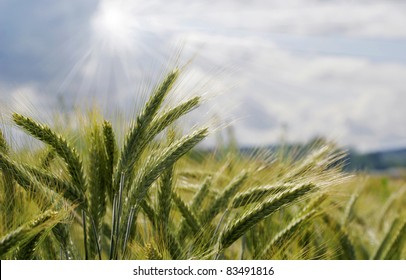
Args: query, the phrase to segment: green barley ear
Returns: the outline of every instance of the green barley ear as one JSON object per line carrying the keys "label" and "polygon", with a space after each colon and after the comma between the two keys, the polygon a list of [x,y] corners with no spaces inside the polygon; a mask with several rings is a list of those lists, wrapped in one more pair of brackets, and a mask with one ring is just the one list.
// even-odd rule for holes
{"label": "green barley ear", "polygon": [[66,213],[59,212],[48,210],[31,221],[25,224],[10,232],[5,236],[0,239],[0,258],[11,253],[15,249],[19,246],[24,248],[24,245],[28,244],[35,239],[40,237],[37,236],[45,230],[51,229],[57,224],[66,218]]}
{"label": "green barley ear", "polygon": [[[124,220],[127,220],[130,207],[135,206],[135,213],[137,213],[141,203],[145,198],[151,186],[161,175],[184,155],[205,138],[208,134],[208,128],[203,128],[197,130],[190,134],[185,136],[178,140],[172,143],[169,147],[165,148],[156,155],[151,155],[147,160],[144,166],[139,171],[128,193],[128,200],[125,201],[124,210],[125,215],[127,215]],[[130,238],[133,238],[135,231],[133,231]],[[125,226],[122,223],[121,226]]]}
{"label": "green barley ear", "polygon": [[82,192],[78,191],[72,183],[63,179],[59,178],[53,174],[38,168],[29,165],[23,164],[25,165],[20,165],[20,172],[22,171],[27,172],[27,176],[37,181],[50,190],[54,191],[62,195],[62,196],[73,204],[86,204],[86,198]]}
{"label": "green barley ear", "polygon": [[[2,172],[2,180],[4,188],[4,200],[1,208],[3,216],[4,215],[3,219],[5,226],[7,230],[11,229],[13,224],[16,201],[15,195],[16,193],[14,177],[12,172],[7,168],[1,168],[1,162],[0,164],[0,168]],[[7,142],[4,137],[2,130],[0,128],[0,154],[9,155],[9,147]]]}
{"label": "green barley ear", "polygon": [[[61,193],[66,199],[71,200],[74,204],[84,200],[83,193],[77,193],[75,188],[72,188],[72,184],[65,182],[42,170],[29,166],[25,166],[17,164],[6,156],[0,154],[0,169],[5,170],[9,170],[13,175],[17,183],[27,191],[35,194],[33,197],[38,204],[43,205],[44,203],[43,198],[50,206],[61,198],[50,188],[53,188]],[[66,224],[57,224],[51,229],[60,245],[66,259],[76,259],[77,254],[72,242],[70,233]],[[30,245],[26,245],[29,246],[23,251],[30,255],[29,251]],[[31,246],[37,244],[34,240],[31,244]]]}
{"label": "green barley ear", "polygon": [[328,168],[334,166],[340,166],[340,160],[342,160],[344,156],[344,152],[337,152],[333,145],[327,144],[329,145],[316,145],[316,149],[312,149],[310,153],[308,154],[294,165],[292,167],[286,175],[285,180],[287,182],[295,182],[298,178],[302,178],[314,172],[314,171],[323,173],[328,174]]}
{"label": "green barley ear", "polygon": [[207,196],[212,183],[212,176],[209,175],[204,181],[198,191],[193,198],[191,203],[191,207],[192,211],[196,212],[201,206],[203,204],[204,200]]}
{"label": "green barley ear", "polygon": [[383,206],[381,207],[381,211],[377,219],[379,222],[379,229],[383,228],[388,216],[389,211],[394,208],[400,206],[398,206],[404,196],[406,192],[406,188],[402,188],[392,194],[391,195],[387,200]]}
{"label": "green barley ear", "polygon": [[131,128],[126,137],[125,143],[120,156],[115,174],[114,186],[115,188],[114,192],[117,192],[120,177],[122,173],[130,174],[135,164],[138,160],[147,143],[145,140],[146,131],[152,121],[156,115],[164,100],[164,99],[172,88],[177,79],[180,71],[176,69],[173,72],[169,73],[162,83],[158,86],[148,101],[140,115],[137,118],[135,125]]}
{"label": "green barley ear", "polygon": [[157,225],[164,236],[169,229],[169,222],[171,207],[171,198],[173,191],[172,192],[173,180],[173,165],[166,170],[162,174],[159,186],[158,195],[158,202],[157,209],[159,219],[157,219],[158,225]]}
{"label": "green barley ear", "polygon": [[106,188],[108,196],[112,204],[114,195],[113,188],[113,180],[114,168],[117,163],[118,157],[118,150],[115,135],[111,123],[107,121],[103,121],[103,131],[104,143],[107,157],[106,184]]}
{"label": "green barley ear", "polygon": [[[35,250],[33,255],[29,256],[31,259],[52,260],[60,260],[62,259],[61,254],[61,250],[58,246],[58,244],[51,231],[51,234],[47,234],[43,236],[40,240],[41,244],[44,244],[44,246],[41,246],[39,250]],[[24,259],[28,259],[30,258],[26,258]],[[37,254],[37,256],[34,255]]]}
{"label": "green barley ear", "polygon": [[55,151],[53,149],[49,149],[41,160],[41,168],[46,169],[48,169],[50,167],[51,163],[54,159],[56,155],[55,156]]}
{"label": "green barley ear", "polygon": [[[15,162],[5,155],[0,154],[0,170],[8,170],[12,174],[15,181],[26,190],[36,192],[45,196],[50,202],[55,195],[51,195],[53,191],[60,193],[65,198],[74,203],[85,203],[86,199],[83,193],[79,191],[70,183],[58,178],[47,172],[28,165],[21,165]],[[35,199],[40,199],[40,196],[34,196]]]}
{"label": "green barley ear", "polygon": [[272,257],[275,253],[279,251],[288,243],[301,227],[317,214],[317,210],[311,210],[311,211],[303,215],[296,218],[291,222],[281,231],[275,236],[262,252],[259,256],[259,259],[266,259],[267,255]]}
{"label": "green barley ear", "polygon": [[[376,251],[372,256],[371,259],[376,260],[387,259],[389,255],[389,257],[397,254],[395,247],[401,247],[400,241],[405,242],[401,240],[403,234],[401,234],[406,224],[404,222],[402,227],[402,222],[401,218],[397,217],[392,223],[389,229],[380,243]],[[400,240],[396,240],[399,239],[400,237]]]}
{"label": "green barley ear", "polygon": [[147,160],[146,167],[139,173],[129,194],[130,198],[130,203],[136,205],[140,203],[145,197],[149,188],[152,184],[163,172],[169,168],[178,160],[205,138],[208,134],[208,128],[202,128],[176,141],[162,151],[155,157],[151,157]]}
{"label": "green barley ear", "polygon": [[146,247],[146,256],[147,260],[163,260],[163,258],[161,254],[149,243]]}
{"label": "green barley ear", "polygon": [[219,194],[217,198],[210,204],[207,207],[201,215],[201,220],[203,225],[209,223],[223,210],[227,208],[229,202],[237,191],[239,190],[248,178],[248,171],[244,171],[231,181],[221,194]]}
{"label": "green barley ear", "polygon": [[7,142],[4,137],[2,130],[0,128],[0,152],[6,154],[8,154],[9,150],[9,146]]}
{"label": "green barley ear", "polygon": [[[190,207],[191,212],[196,214],[200,208],[203,203],[204,200],[207,196],[209,192],[209,189],[212,183],[212,176],[209,175],[205,180],[193,198]],[[188,232],[188,228],[185,220],[182,220],[179,227],[178,234],[178,239],[183,241]]]}
{"label": "green barley ear", "polygon": [[182,116],[188,113],[194,109],[200,104],[201,98],[196,96],[180,104],[175,107],[163,112],[155,117],[149,126],[149,128],[146,132],[146,141],[150,141],[157,135],[167,127],[174,123],[178,119]]}
{"label": "green barley ear", "polygon": [[282,230],[275,236],[258,257],[260,259],[266,259],[267,256],[273,256],[277,252],[282,250],[284,246],[288,243],[297,232],[301,228],[305,225],[313,218],[318,214],[317,210],[323,201],[326,201],[327,195],[323,193],[317,196],[304,206],[304,207],[296,217]]}
{"label": "green barley ear", "polygon": [[[151,122],[147,129],[145,130],[144,137],[139,136],[139,142],[137,146],[137,151],[134,151],[133,166],[140,157],[142,152],[149,143],[161,132],[179,118],[185,114],[192,110],[198,106],[200,101],[200,97],[195,97],[175,107],[163,112],[155,117]],[[136,174],[134,172],[130,172],[127,177],[127,182],[132,182]]]}
{"label": "green barley ear", "polygon": [[362,190],[362,188],[357,188],[351,196],[345,208],[344,214],[342,220],[342,225],[345,229],[347,227],[350,222],[354,217],[355,213],[354,207],[359,197]]}
{"label": "green barley ear", "polygon": [[25,244],[17,249],[15,259],[20,260],[31,260],[35,259],[35,254],[38,247],[41,242],[41,241],[45,236],[44,231],[41,231]]}
{"label": "green barley ear", "polygon": [[260,201],[269,195],[279,193],[279,192],[287,190],[289,188],[293,188],[293,186],[283,185],[279,185],[281,186],[263,186],[251,189],[248,191],[241,193],[240,193],[233,199],[233,203],[232,204],[234,208],[242,207],[247,205],[250,204],[255,203]]}
{"label": "green barley ear", "polygon": [[346,229],[336,220],[332,217],[324,213],[323,218],[324,222],[330,227],[332,231],[336,233],[338,235],[337,237],[341,247],[341,252],[339,256],[337,256],[341,259],[346,260],[356,260],[356,256],[354,247]]}
{"label": "green barley ear", "polygon": [[78,258],[78,251],[73,241],[72,236],[70,232],[70,228],[69,224],[65,223],[58,223],[52,228],[52,232],[56,240],[60,246],[60,250],[61,258],[62,259],[70,260],[74,260]]}
{"label": "green barley ear", "polygon": [[[161,229],[159,227],[159,218],[154,209],[144,200],[143,199],[140,206],[147,217],[149,219],[154,230],[160,232],[162,238],[163,244],[169,253],[172,259],[179,259],[181,255],[181,247],[178,241],[172,233],[167,227],[166,231],[161,233]],[[130,237],[129,234],[124,242],[124,246],[123,251]],[[159,253],[159,254],[163,260],[163,256]]]}
{"label": "green barley ear", "polygon": [[103,137],[100,130],[100,127],[96,124],[92,130],[90,137],[90,141],[91,147],[89,153],[89,194],[89,216],[90,220],[89,227],[95,230],[89,230],[89,257],[94,258],[100,246],[101,242],[103,219],[106,212],[106,204],[107,200],[106,193],[106,188],[109,182],[111,183],[111,173],[108,172],[109,165]]}
{"label": "green barley ear", "polygon": [[[159,227],[159,221],[158,223],[159,218],[153,208],[150,206],[148,204],[145,200],[143,200],[140,206],[150,221],[155,231],[159,231],[161,235],[163,243],[163,244],[169,253],[173,260],[174,259],[179,259],[181,255],[181,247],[178,241],[172,233],[167,227],[166,231],[161,233],[161,229]],[[128,237],[125,241],[124,246],[126,246],[128,239],[129,241],[130,236],[127,236]],[[161,257],[163,256],[160,253]]]}
{"label": "green barley ear", "polygon": [[159,220],[157,215],[154,209],[150,206],[146,200],[143,200],[140,205],[141,208],[143,212],[146,216],[152,225],[153,227],[157,227]]}
{"label": "green barley ear", "polygon": [[[169,230],[169,223],[171,208],[171,197],[173,192],[174,178],[174,165],[170,165],[162,174],[158,185],[158,197],[156,209],[157,209],[157,213],[156,226],[163,238],[165,245],[167,244],[167,239],[166,235]],[[175,131],[171,129],[167,133],[167,137],[166,141],[168,145],[174,141],[175,141]]]}
{"label": "green barley ear", "polygon": [[6,229],[11,229],[14,222],[16,201],[16,192],[14,178],[13,174],[9,172],[3,170],[3,174],[4,194],[4,201],[2,204],[2,214],[4,215],[3,219],[5,226]]}
{"label": "green barley ear", "polygon": [[406,241],[406,220],[404,219],[402,224],[396,235],[395,235],[391,245],[388,250],[386,254],[384,259],[391,260],[399,260],[403,259],[402,252],[404,252]]}
{"label": "green barley ear", "polygon": [[172,196],[174,202],[181,213],[184,219],[194,235],[196,235],[200,232],[201,232],[202,228],[198,220],[195,216],[191,209],[186,204],[176,193],[173,193]]}
{"label": "green barley ear", "polygon": [[316,187],[312,184],[307,184],[284,192],[277,195],[261,203],[252,209],[247,212],[242,214],[242,217],[233,222],[232,224],[225,228],[222,234],[220,239],[221,245],[221,249],[226,249],[231,245],[238,239],[246,232],[259,222],[272,214],[282,208],[297,201],[303,197],[316,189]]}
{"label": "green barley ear", "polygon": [[124,223],[120,221],[122,221],[123,197],[124,181],[125,173],[121,174],[120,184],[118,192],[114,194],[112,209],[111,232],[110,241],[109,258],[110,260],[114,259],[118,259],[119,245],[120,240],[119,239],[122,235],[122,231],[124,227]]}
{"label": "green barley ear", "polygon": [[[52,131],[48,126],[42,125],[36,122],[30,118],[28,118],[16,113],[13,114],[13,119],[15,123],[33,136],[54,148],[55,152],[62,158],[63,158],[66,164],[73,183],[77,189],[79,191],[84,194],[86,191],[86,182],[85,177],[83,171],[82,162],[77,153],[75,149],[71,147],[65,139],[61,136]],[[82,205],[83,207],[86,205]]]}
{"label": "green barley ear", "polygon": [[320,206],[328,197],[329,196],[325,193],[321,193],[316,196],[309,201],[300,212],[300,215],[304,215],[304,214],[309,212],[317,208],[320,208]]}
{"label": "green barley ear", "polygon": [[173,260],[177,260],[182,258],[182,253],[181,246],[178,241],[171,232],[168,232],[167,237],[168,238],[167,247],[171,257]]}
{"label": "green barley ear", "polygon": [[[138,154],[134,158],[134,163],[135,163],[147,145],[149,143],[161,132],[172,124],[178,119],[185,114],[189,112],[198,106],[200,102],[200,97],[194,97],[189,100],[175,107],[161,113],[154,117],[147,129],[146,129],[144,137],[139,141],[137,149],[138,149]],[[135,176],[134,171],[128,174],[127,182],[132,182]]]}

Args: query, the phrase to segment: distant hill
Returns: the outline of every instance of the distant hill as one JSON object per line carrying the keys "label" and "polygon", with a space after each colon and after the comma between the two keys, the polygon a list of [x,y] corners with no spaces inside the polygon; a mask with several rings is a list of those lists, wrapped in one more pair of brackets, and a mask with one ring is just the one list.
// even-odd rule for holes
{"label": "distant hill", "polygon": [[348,162],[347,168],[351,170],[363,170],[382,171],[395,168],[402,168],[406,167],[406,148],[402,148],[404,149],[399,149],[387,151],[381,151],[361,154],[353,151],[349,153],[347,162]]}
{"label": "distant hill", "polygon": [[[399,149],[384,151],[379,151],[367,153],[362,153],[352,150],[347,151],[348,155],[344,160],[346,164],[345,165],[345,169],[349,171],[357,170],[374,171],[386,171],[392,169],[402,168],[406,168],[406,148],[401,148],[403,149]],[[313,146],[314,142],[304,144],[298,144],[286,145],[284,146],[285,152],[289,153],[291,151],[305,151],[309,149]],[[239,150],[244,154],[251,154],[255,153],[255,149],[246,147]],[[278,146],[270,146],[266,148],[274,152],[279,150],[281,148]]]}
{"label": "distant hill", "polygon": [[[345,163],[345,170],[350,171],[355,171],[353,170],[384,172],[396,169],[406,169],[406,148],[373,152],[367,153],[361,153],[354,150],[346,150],[348,156],[343,159]],[[272,153],[279,153],[282,151],[287,154],[294,155],[299,158],[307,153],[313,147],[317,147],[319,143],[326,141],[322,138],[316,138],[306,143],[293,143],[281,145],[272,145],[258,149],[253,147],[243,147],[237,148],[237,145],[232,145],[231,149],[238,149],[241,154],[253,156],[258,153],[261,154],[265,151],[268,151]],[[212,148],[199,151],[199,154],[213,152]]]}

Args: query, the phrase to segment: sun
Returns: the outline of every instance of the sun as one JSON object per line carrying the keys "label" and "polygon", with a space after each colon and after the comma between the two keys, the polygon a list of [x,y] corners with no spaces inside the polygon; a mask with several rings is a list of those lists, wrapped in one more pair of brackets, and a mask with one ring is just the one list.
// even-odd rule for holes
{"label": "sun", "polygon": [[130,50],[134,48],[137,40],[137,34],[140,29],[139,23],[133,10],[133,6],[131,5],[131,1],[115,0],[101,0],[95,13],[91,20],[92,33],[94,37],[96,44],[101,44],[102,47],[109,51],[118,52]]}

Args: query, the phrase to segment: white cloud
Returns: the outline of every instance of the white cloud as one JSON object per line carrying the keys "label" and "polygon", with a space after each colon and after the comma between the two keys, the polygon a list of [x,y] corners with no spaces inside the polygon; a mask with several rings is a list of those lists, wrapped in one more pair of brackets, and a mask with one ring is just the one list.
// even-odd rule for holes
{"label": "white cloud", "polygon": [[[16,76],[17,84],[10,92],[26,92],[22,100],[35,99],[35,106],[44,106],[39,100],[56,88],[58,93],[66,93],[67,98],[74,95],[82,101],[85,95],[104,99],[107,104],[127,104],[134,100],[145,98],[145,92],[150,89],[173,50],[182,41],[186,43],[182,55],[188,58],[197,53],[197,57],[193,62],[180,90],[187,93],[204,93],[210,99],[207,105],[202,107],[205,116],[212,114],[233,122],[240,142],[244,144],[270,144],[279,139],[283,125],[288,124],[287,137],[293,141],[304,141],[320,133],[336,139],[343,145],[353,145],[365,150],[406,144],[405,118],[406,64],[398,62],[395,54],[388,60],[398,41],[404,47],[406,36],[406,4],[402,1],[387,1],[371,0],[355,1],[335,0],[329,1],[311,0],[199,1],[176,0],[172,1],[102,0],[92,9],[89,4],[77,23],[84,31],[78,35],[80,47],[70,42],[59,49],[55,47],[60,39],[46,36],[62,36],[68,28],[70,37],[77,28],[72,28],[77,1],[71,5],[65,0],[63,8],[54,3],[50,9],[60,17],[67,17],[60,26],[41,23],[41,14],[29,13],[30,30],[41,29],[42,37],[29,32],[20,25],[21,17],[8,16],[7,20],[12,21],[16,34],[10,33],[10,43],[0,49],[0,56],[21,59],[12,46],[19,46],[24,60],[40,53],[52,53],[50,67],[44,66],[39,71],[43,80],[39,81],[35,73],[24,72],[24,79]],[[109,5],[123,9],[125,17],[107,14]],[[277,40],[278,34],[290,34],[290,49]],[[9,65],[15,76],[26,70],[23,62],[18,69],[13,60]],[[105,36],[111,36],[107,41],[109,52],[104,52],[106,45]],[[32,54],[27,42],[37,50]],[[56,77],[62,78],[48,87]],[[395,46],[380,44],[388,41]],[[97,37],[87,33],[96,31]],[[7,66],[0,66],[0,70],[7,70]],[[214,98],[206,92],[214,92]],[[48,14],[45,18],[56,19]],[[141,97],[135,96],[141,91]]]}
{"label": "white cloud", "polygon": [[[202,59],[195,62],[203,68],[214,61],[219,65],[238,65],[239,69],[234,72],[231,79],[222,81],[214,76],[211,78],[226,85],[232,80],[237,85],[220,99],[220,104],[231,109],[231,115],[238,120],[235,125],[239,141],[243,144],[268,144],[279,141],[283,125],[288,125],[288,138],[293,141],[304,141],[318,135],[326,135],[344,145],[351,145],[363,150],[370,150],[406,144],[406,129],[404,125],[406,114],[402,107],[406,102],[406,85],[403,80],[406,74],[406,64],[375,62],[365,58],[324,55],[303,56],[282,49],[262,38],[231,38],[194,33],[189,42],[192,48],[202,42],[210,42],[201,54]],[[230,100],[240,106],[227,106]]]}
{"label": "white cloud", "polygon": [[215,32],[233,32],[259,33],[263,32],[290,33],[306,35],[330,35],[373,37],[406,37],[406,19],[405,15],[406,5],[403,1],[347,1],[343,0],[325,1],[300,1],[242,1],[228,0],[192,3],[188,1],[180,0],[178,1],[153,1],[148,5],[142,5],[142,13],[138,14],[148,28],[160,32],[171,30],[189,30],[193,29],[208,30]]}

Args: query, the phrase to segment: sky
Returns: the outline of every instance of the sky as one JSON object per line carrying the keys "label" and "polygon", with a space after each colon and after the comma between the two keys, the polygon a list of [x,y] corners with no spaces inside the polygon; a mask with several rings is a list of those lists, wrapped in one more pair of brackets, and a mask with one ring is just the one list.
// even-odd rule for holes
{"label": "sky", "polygon": [[146,1],[132,0],[38,0],[34,1],[12,0],[0,0],[0,108],[23,111],[26,106],[41,111],[54,110],[57,104],[80,104],[89,99],[118,108],[130,109],[159,78],[159,74],[180,54],[178,60],[187,65],[182,82],[177,91],[180,99],[192,94],[202,94],[208,102],[190,117],[192,123],[215,117],[231,125],[240,146],[276,144],[282,138],[291,142],[304,142],[321,135],[342,145],[366,152],[406,147],[406,5],[404,0],[256,0],[252,1],[232,0],[171,1],[155,0]]}

